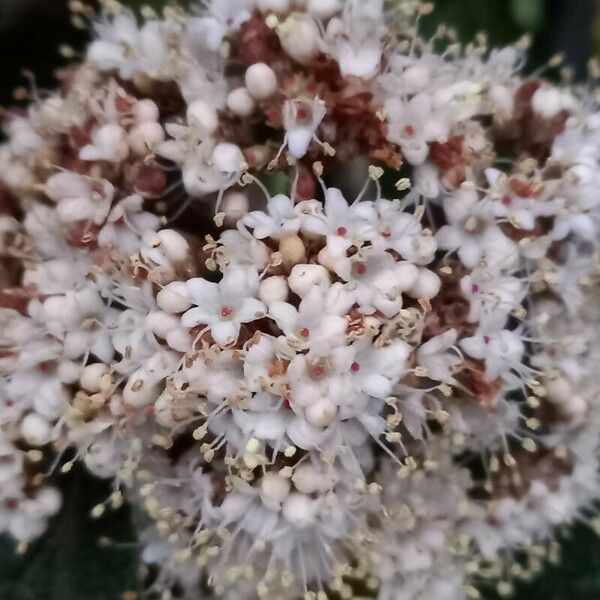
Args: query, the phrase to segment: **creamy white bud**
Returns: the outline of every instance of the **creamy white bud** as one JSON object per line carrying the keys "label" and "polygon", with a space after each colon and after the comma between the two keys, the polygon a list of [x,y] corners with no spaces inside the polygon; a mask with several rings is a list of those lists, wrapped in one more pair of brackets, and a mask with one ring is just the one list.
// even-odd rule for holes
{"label": "creamy white bud", "polygon": [[261,478],[260,491],[262,499],[267,503],[281,504],[289,496],[291,485],[289,479],[282,476],[276,473],[267,473]]}
{"label": "creamy white bud", "polygon": [[65,384],[71,384],[75,383],[78,379],[80,375],[81,371],[81,366],[80,361],[78,362],[67,360],[63,360],[59,362],[57,371],[58,377],[61,382]]}
{"label": "creamy white bud", "polygon": [[263,63],[256,63],[248,68],[245,74],[245,84],[250,94],[257,100],[265,100],[275,93],[277,89],[277,78],[274,71],[267,65]]}
{"label": "creamy white bud", "polygon": [[279,243],[279,250],[283,258],[283,264],[288,268],[300,263],[305,263],[306,259],[306,249],[302,240],[298,235],[292,234],[293,235],[288,235],[282,238]]}
{"label": "creamy white bud", "polygon": [[282,276],[272,276],[262,281],[259,288],[259,299],[267,305],[267,306],[274,302],[281,301],[286,301],[289,293],[286,278]]}
{"label": "creamy white bud", "polygon": [[155,122],[159,120],[160,114],[159,109],[155,102],[149,99],[144,99],[137,102],[134,107],[133,110],[136,121],[139,124],[144,123]]}
{"label": "creamy white bud", "polygon": [[95,393],[101,391],[101,382],[104,375],[108,373],[108,366],[103,363],[96,363],[84,367],[80,376],[80,384],[83,389],[91,393]]}
{"label": "creamy white bud", "polygon": [[50,423],[40,415],[36,413],[30,413],[25,416],[20,425],[20,431],[22,436],[28,444],[35,446],[42,446],[46,444],[50,441],[52,430]]}
{"label": "creamy white bud", "polygon": [[436,274],[429,270],[424,268],[419,270],[419,274],[416,283],[407,293],[414,298],[421,299],[426,299],[428,300],[434,298],[439,292],[441,285],[441,280]]}
{"label": "creamy white bud", "polygon": [[254,100],[248,91],[246,87],[240,87],[230,92],[226,101],[227,106],[232,112],[241,117],[247,117],[254,112],[256,105]]}
{"label": "creamy white bud", "polygon": [[116,162],[121,161],[126,159],[129,153],[129,146],[127,132],[120,126],[113,123],[109,123],[98,128],[92,135],[92,144],[83,147],[80,151],[79,157],[83,160],[106,160]]}
{"label": "creamy white bud", "polygon": [[198,129],[199,131],[208,136],[212,135],[217,129],[219,125],[219,120],[217,111],[214,108],[203,101],[197,100],[188,106],[187,111],[187,121],[190,126]]}
{"label": "creamy white bud", "polygon": [[176,281],[168,284],[159,291],[156,298],[158,306],[167,313],[175,314],[184,312],[190,308],[192,304],[189,296],[185,282],[180,281]]}
{"label": "creamy white bud", "polygon": [[551,118],[557,115],[562,110],[562,100],[560,91],[556,88],[552,86],[541,86],[534,94],[532,98],[532,107],[535,113],[545,118]]}
{"label": "creamy white bud", "polygon": [[334,402],[328,399],[324,398],[310,405],[306,410],[305,416],[308,422],[315,427],[324,428],[334,422],[337,416],[338,407]]}
{"label": "creamy white bud", "polygon": [[163,142],[165,137],[163,128],[158,122],[145,122],[131,129],[128,135],[129,144],[132,150],[140,156],[144,156],[155,149],[159,144]]}
{"label": "creamy white bud", "polygon": [[409,290],[416,285],[419,275],[419,269],[411,263],[407,262],[399,262],[395,268],[395,274],[398,280],[397,287],[403,291]]}
{"label": "creamy white bud", "polygon": [[233,225],[249,211],[249,203],[248,196],[244,193],[240,191],[230,191],[224,195],[220,209],[225,215],[225,222],[229,225]]}
{"label": "creamy white bud", "polygon": [[301,463],[294,471],[292,478],[294,485],[299,492],[309,495],[314,493],[321,489],[323,477],[311,464],[305,463]]}
{"label": "creamy white bud", "polygon": [[317,51],[319,46],[320,36],[319,28],[312,17],[306,14],[298,13],[293,13],[276,29],[283,48],[286,53],[293,59],[302,64],[308,63],[313,57]]}
{"label": "creamy white bud", "polygon": [[123,390],[123,398],[126,403],[134,407],[139,408],[152,404],[156,400],[160,393],[159,386],[155,384],[144,369],[138,369],[134,374],[130,376]]}
{"label": "creamy white bud", "polygon": [[157,235],[161,243],[161,248],[169,259],[175,262],[181,262],[189,258],[189,253],[190,249],[187,240],[179,233],[172,229],[165,229],[158,232]]}
{"label": "creamy white bud", "polygon": [[225,173],[236,173],[242,170],[245,161],[243,153],[237,145],[229,143],[220,143],[214,148],[212,159],[216,170]]}
{"label": "creamy white bud", "polygon": [[321,265],[311,264],[297,264],[292,269],[288,281],[289,286],[292,291],[302,298],[313,288],[319,288],[324,291],[331,285],[330,275],[327,269]]}

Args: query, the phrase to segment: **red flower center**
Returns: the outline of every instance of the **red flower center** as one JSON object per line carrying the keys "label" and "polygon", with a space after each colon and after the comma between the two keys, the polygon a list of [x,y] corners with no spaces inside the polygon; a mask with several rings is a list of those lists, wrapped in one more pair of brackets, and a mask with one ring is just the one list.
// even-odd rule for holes
{"label": "red flower center", "polygon": [[415,133],[415,128],[411,125],[406,125],[404,129],[404,133],[408,136],[412,137]]}
{"label": "red flower center", "polygon": [[350,367],[351,372],[356,373],[359,371],[360,371],[360,367],[359,363],[355,362],[353,362]]}
{"label": "red flower center", "polygon": [[358,263],[357,265],[356,263],[355,269],[357,274],[362,275],[366,273],[367,269],[366,265],[363,263]]}
{"label": "red flower center", "polygon": [[506,206],[508,206],[512,204],[512,198],[508,195],[504,195],[501,200],[502,204],[503,204]]}
{"label": "red flower center", "polygon": [[306,328],[302,328],[299,333],[301,337],[306,338],[308,338],[310,335],[310,331],[309,329],[305,327]]}
{"label": "red flower center", "polygon": [[231,307],[226,306],[221,308],[220,314],[222,318],[229,318],[233,313],[233,311]]}
{"label": "red flower center", "polygon": [[489,344],[490,341],[490,337],[486,335],[486,336],[483,337],[483,340],[485,344]]}
{"label": "red flower center", "polygon": [[473,294],[477,294],[480,290],[480,289],[479,285],[475,284],[472,284],[471,290]]}
{"label": "red flower center", "polygon": [[321,378],[325,373],[325,369],[323,366],[319,365],[318,365],[311,366],[310,371],[312,377],[317,378]]}
{"label": "red flower center", "polygon": [[340,236],[344,236],[347,234],[347,230],[345,227],[341,226],[337,228],[337,235]]}

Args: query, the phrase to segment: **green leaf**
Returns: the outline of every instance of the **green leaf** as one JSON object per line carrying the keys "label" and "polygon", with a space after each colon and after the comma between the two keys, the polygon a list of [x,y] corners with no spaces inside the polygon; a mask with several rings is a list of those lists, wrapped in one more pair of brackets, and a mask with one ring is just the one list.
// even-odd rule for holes
{"label": "green leaf", "polygon": [[544,5],[543,0],[511,0],[511,12],[516,22],[523,28],[532,31],[537,31],[542,25],[544,17]]}
{"label": "green leaf", "polygon": [[566,536],[561,546],[561,562],[556,565],[548,565],[537,579],[529,583],[522,583],[516,586],[515,600],[598,600],[600,596],[600,539],[590,528],[583,525],[576,525]]}
{"label": "green leaf", "polygon": [[264,183],[271,196],[279,194],[289,195],[291,188],[291,181],[287,174],[281,171],[279,171],[267,176],[264,180]]}
{"label": "green leaf", "polygon": [[[14,543],[6,538],[0,538],[0,600],[122,600],[124,592],[138,590],[138,553],[128,507],[115,512],[107,508],[105,517],[95,520],[90,517],[91,508],[108,497],[111,491],[107,483],[93,478],[79,469],[74,469],[72,473],[61,476],[61,487],[64,497],[64,504],[60,513],[53,521],[44,537],[31,545],[24,555],[16,555]],[[108,538],[113,542],[109,546],[98,542],[102,538]]]}

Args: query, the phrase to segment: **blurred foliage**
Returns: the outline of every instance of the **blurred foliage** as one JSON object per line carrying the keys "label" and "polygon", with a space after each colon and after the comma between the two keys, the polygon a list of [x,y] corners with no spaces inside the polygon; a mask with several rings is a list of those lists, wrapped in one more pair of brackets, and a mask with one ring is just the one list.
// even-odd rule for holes
{"label": "blurred foliage", "polygon": [[[53,520],[45,536],[29,546],[24,554],[17,554],[14,544],[6,538],[0,538],[0,600],[127,600],[125,592],[138,590],[138,553],[129,509],[125,507],[116,512],[107,508],[105,516],[99,519],[92,519],[89,514],[93,506],[107,499],[112,491],[107,482],[94,479],[81,468],[75,468],[70,474],[60,476],[60,485],[64,498],[64,504],[59,514]],[[111,540],[111,544],[102,543],[102,539]]]}
{"label": "blurred foliage", "polygon": [[589,527],[580,524],[575,526],[564,538],[561,545],[561,559],[558,565],[548,565],[540,576],[534,581],[530,583],[522,583],[516,586],[517,592],[514,600],[600,600],[600,541],[597,534]]}

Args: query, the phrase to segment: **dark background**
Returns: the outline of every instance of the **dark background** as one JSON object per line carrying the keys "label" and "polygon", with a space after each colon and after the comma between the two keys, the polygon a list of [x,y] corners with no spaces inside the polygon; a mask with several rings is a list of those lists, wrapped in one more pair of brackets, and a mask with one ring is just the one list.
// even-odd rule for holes
{"label": "dark background", "polygon": [[[125,508],[98,521],[90,522],[89,509],[111,494],[106,484],[93,480],[79,468],[59,482],[67,499],[66,505],[51,525],[47,537],[32,545],[24,556],[16,556],[11,541],[0,539],[0,600],[135,600],[139,571],[136,543],[129,510]],[[438,21],[455,26],[465,41],[480,31],[488,31],[491,45],[514,41],[527,31],[534,35],[528,70],[532,71],[558,52],[563,52],[578,78],[585,78],[587,60],[598,51],[600,0],[438,0],[436,12],[424,26],[432,31]],[[11,105],[14,87],[29,84],[22,74],[23,68],[34,72],[38,87],[52,88],[54,69],[65,63],[57,50],[62,43],[81,50],[89,36],[89,30],[75,30],[70,24],[67,0],[0,0],[0,107]],[[517,600],[600,600],[600,542],[589,528],[580,525],[561,533],[563,561],[560,566],[551,566],[534,583],[518,585]],[[167,0],[130,0],[123,3],[131,5],[151,4],[156,7],[166,4]],[[482,598],[494,598],[493,590],[482,586]],[[112,544],[98,543],[102,536],[111,538]]]}

